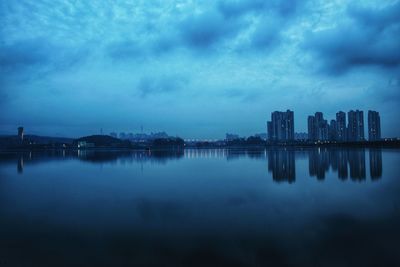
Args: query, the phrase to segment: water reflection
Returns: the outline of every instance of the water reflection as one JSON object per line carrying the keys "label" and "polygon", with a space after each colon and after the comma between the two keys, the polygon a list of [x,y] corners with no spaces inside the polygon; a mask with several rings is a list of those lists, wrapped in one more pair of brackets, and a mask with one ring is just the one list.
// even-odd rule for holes
{"label": "water reflection", "polygon": [[[325,179],[325,174],[329,171],[330,167],[333,171],[338,173],[338,178],[342,180],[349,179],[349,173],[352,181],[362,181],[366,179],[366,161],[365,156],[366,152],[365,149],[331,149],[323,148],[325,149],[317,148],[309,151],[309,176],[315,176],[319,180]],[[378,148],[371,148],[369,151],[369,163],[371,179],[376,180],[381,178],[382,174],[382,151]]]}
{"label": "water reflection", "polygon": [[366,153],[368,153],[369,174],[372,180],[379,180],[382,176],[383,169],[382,164],[382,150],[378,148],[363,149],[323,148],[300,149],[278,148],[276,149],[249,149],[245,150],[233,149],[203,149],[169,150],[150,151],[146,150],[140,151],[99,151],[81,150],[73,151],[69,150],[20,153],[0,153],[0,165],[17,161],[17,172],[22,174],[26,165],[39,163],[39,162],[56,160],[75,159],[85,162],[97,164],[109,163],[114,164],[125,164],[140,163],[151,162],[159,164],[167,164],[167,161],[185,159],[225,159],[229,161],[244,158],[267,161],[268,170],[272,175],[273,181],[293,183],[296,179],[296,161],[308,157],[308,176],[317,178],[317,180],[323,181],[330,170],[336,174],[339,179],[344,181],[350,178],[352,181],[362,181],[366,180]]}
{"label": "water reflection", "polygon": [[22,174],[23,172],[24,164],[24,160],[22,156],[20,156],[17,163],[17,169],[18,173]]}
{"label": "water reflection", "polygon": [[[399,266],[400,181],[398,177],[400,154],[398,150],[325,148],[299,149],[298,148],[236,150],[214,149],[167,151],[54,151],[23,153],[0,153],[0,262],[8,266],[149,266],[230,266]],[[140,172],[142,165],[146,171]],[[379,182],[363,182],[373,180]]]}
{"label": "water reflection", "polygon": [[272,174],[273,180],[276,182],[286,182],[293,183],[296,177],[295,162],[295,152],[292,150],[268,150],[268,169]]}
{"label": "water reflection", "polygon": [[380,179],[382,175],[382,153],[381,149],[375,148],[369,150],[370,171],[371,179],[374,180]]}

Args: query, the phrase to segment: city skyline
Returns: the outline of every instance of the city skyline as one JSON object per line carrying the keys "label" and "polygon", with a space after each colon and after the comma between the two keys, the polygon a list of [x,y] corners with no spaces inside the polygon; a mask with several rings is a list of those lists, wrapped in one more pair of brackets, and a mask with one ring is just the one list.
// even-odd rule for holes
{"label": "city skyline", "polygon": [[[384,116],[381,121],[383,134],[390,137],[400,136],[400,125],[391,122],[397,120],[400,112],[400,40],[397,36],[400,23],[400,1],[329,2],[318,0],[296,1],[273,0],[163,1],[100,2],[96,1],[15,1],[5,0],[0,3],[0,134],[12,134],[20,124],[35,134],[57,136],[82,136],[100,132],[123,131],[139,131],[141,124],[149,132],[162,130],[174,135],[197,138],[218,138],[229,132],[247,135],[265,131],[265,118],[275,110],[293,109],[300,119],[317,111],[325,112],[329,123],[339,109],[379,110]],[[303,132],[307,130],[307,120],[296,120],[296,130]]]}
{"label": "city skyline", "polygon": [[[257,137],[267,141],[277,142],[284,141],[294,141],[298,140],[319,141],[353,142],[366,141],[379,141],[389,137],[381,135],[381,119],[379,111],[368,110],[366,130],[364,126],[364,112],[360,110],[351,110],[347,112],[348,119],[346,119],[346,113],[342,111],[336,112],[336,118],[329,121],[325,119],[323,112],[318,111],[313,115],[309,115],[307,118],[308,132],[303,132],[295,131],[294,111],[288,110],[284,111],[275,111],[271,113],[271,120],[267,121],[266,126],[266,132],[254,133],[248,136],[248,137]],[[136,133],[130,132],[112,132],[104,134],[101,127],[99,136],[105,135],[124,140],[129,140],[133,141],[175,138],[164,131],[145,133],[141,125],[141,132]],[[220,140],[231,141],[246,138],[247,136],[241,136],[235,133],[225,133],[225,139],[218,138],[214,139],[206,138],[192,138],[182,137],[188,141],[202,140],[205,141],[222,141]],[[18,140],[24,141],[24,127],[20,126],[17,129]]]}

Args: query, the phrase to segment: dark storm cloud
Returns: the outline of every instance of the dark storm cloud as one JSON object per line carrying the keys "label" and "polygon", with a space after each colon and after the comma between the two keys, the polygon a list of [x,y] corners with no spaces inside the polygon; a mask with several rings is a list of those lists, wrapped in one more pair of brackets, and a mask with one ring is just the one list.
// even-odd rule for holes
{"label": "dark storm cloud", "polygon": [[257,50],[269,48],[273,48],[274,46],[279,44],[281,38],[280,31],[280,27],[279,22],[275,21],[267,21],[269,22],[264,22],[260,23],[252,36],[251,43],[251,47]]}
{"label": "dark storm cloud", "polygon": [[242,90],[235,88],[237,89],[230,89],[224,90],[221,94],[224,98],[228,98],[233,100],[237,100],[243,103],[248,103],[253,102],[251,103],[257,102],[262,95],[262,92],[257,90]]}
{"label": "dark storm cloud", "polygon": [[146,56],[147,52],[144,46],[137,41],[129,40],[123,40],[121,41],[115,42],[111,44],[106,48],[106,52],[112,59],[117,60],[121,60],[140,59],[144,58]]}
{"label": "dark storm cloud", "polygon": [[168,34],[170,35],[165,34],[167,35],[162,35],[155,39],[150,46],[151,51],[156,55],[160,55],[168,53],[173,52],[173,50],[179,46],[179,42],[177,36],[176,38],[176,34]]}
{"label": "dark storm cloud", "polygon": [[380,9],[371,9],[354,6],[350,6],[347,13],[352,22],[347,23],[343,23],[334,28],[315,32],[308,35],[304,45],[304,47],[316,55],[317,62],[322,62],[324,71],[334,74],[340,74],[351,68],[358,66],[369,66],[394,67],[400,65],[400,3]]}
{"label": "dark storm cloud", "polygon": [[[3,118],[0,131],[14,131],[15,125],[9,126],[4,123],[33,123],[45,132],[57,127],[78,135],[103,127],[113,127],[115,131],[126,129],[131,122],[128,113],[136,113],[139,123],[149,121],[149,128],[156,130],[160,128],[188,137],[218,137],[224,134],[227,128],[236,129],[239,134],[248,134],[265,129],[265,117],[270,111],[289,108],[296,110],[296,131],[304,131],[306,114],[319,110],[353,108],[386,109],[394,119],[398,108],[390,109],[387,104],[394,106],[398,98],[399,60],[399,3],[389,7],[386,2],[362,1],[367,6],[380,6],[380,9],[362,8],[345,1],[278,0],[132,1],[104,1],[46,0],[24,1],[0,0],[0,114]],[[356,66],[376,66],[361,72],[349,72],[342,76],[329,76],[313,71],[318,65],[330,73],[342,73]],[[163,118],[164,110],[155,108],[156,104],[166,100],[174,106],[165,114],[171,118],[167,126]],[[399,127],[382,118],[385,134],[398,135]],[[195,125],[205,125],[204,128],[182,126],[178,122],[186,121]],[[120,103],[108,112],[109,117],[98,116],[106,112],[104,107]],[[250,122],[244,110],[256,110]],[[342,95],[348,87],[354,88],[350,94]],[[73,111],[78,104],[86,110]],[[89,125],[84,129],[72,125]],[[56,114],[69,114],[61,118]],[[388,80],[395,81],[386,86]]]}
{"label": "dark storm cloud", "polygon": [[260,10],[264,8],[266,5],[266,1],[257,0],[253,1],[245,0],[242,0],[238,1],[220,1],[218,5],[219,10],[223,15],[227,17],[231,17],[240,16],[250,11]]}
{"label": "dark storm cloud", "polygon": [[173,93],[183,89],[184,86],[188,84],[188,79],[184,77],[177,75],[173,75],[169,76],[156,77],[150,76],[142,77],[138,83],[137,88],[140,93],[140,97],[146,97],[150,95],[159,94],[164,94]]}
{"label": "dark storm cloud", "polygon": [[[123,39],[119,41],[111,43],[106,49],[106,54],[115,60],[129,60],[141,58],[148,56],[158,56],[162,54],[171,53],[177,48],[183,47],[196,52],[210,52],[210,50],[221,48],[225,42],[232,45],[236,37],[240,34],[249,30],[252,25],[256,28],[252,33],[248,42],[238,42],[235,46],[241,51],[247,51],[252,50],[256,51],[274,47],[278,45],[281,38],[281,31],[290,24],[292,18],[294,18],[298,15],[298,11],[305,1],[285,1],[277,0],[268,2],[264,1],[254,1],[242,0],[240,1],[220,1],[216,5],[212,5],[200,13],[193,12],[182,18],[172,22],[161,29],[156,27],[152,29],[152,33],[137,38],[135,41]],[[242,16],[248,14],[254,19],[259,22],[254,23],[252,19],[248,20]]]}
{"label": "dark storm cloud", "polygon": [[30,40],[20,41],[13,44],[0,45],[0,65],[2,70],[12,71],[12,70],[24,68],[36,65],[45,64],[49,62],[50,58],[49,49],[50,51],[50,45],[46,42],[42,40],[37,39],[35,40]]}
{"label": "dark storm cloud", "polygon": [[48,72],[64,70],[84,61],[88,54],[88,48],[82,47],[77,48],[55,45],[43,39],[26,39],[10,44],[0,45],[0,76],[9,75],[20,75],[28,73],[31,74],[35,74],[39,72]]}
{"label": "dark storm cloud", "polygon": [[261,1],[239,0],[237,1],[220,1],[218,4],[218,9],[220,13],[231,20],[238,20],[245,15],[249,15],[258,20],[258,22],[254,25],[255,29],[250,36],[249,42],[245,42],[239,45],[237,50],[241,52],[247,52],[252,51],[256,52],[261,51],[263,52],[270,51],[280,45],[282,37],[281,32],[289,26],[293,20],[298,17],[300,8],[303,7],[306,1],[283,1],[279,0],[269,1]]}
{"label": "dark storm cloud", "polygon": [[212,11],[197,15],[190,16],[181,22],[179,26],[180,31],[183,42],[187,47],[193,48],[201,50],[211,48],[215,44],[224,39],[230,37],[234,37],[239,31],[242,25],[239,20],[226,19],[219,13],[212,10]]}
{"label": "dark storm cloud", "polygon": [[371,98],[374,98],[380,101],[384,104],[387,105],[392,104],[392,103],[398,107],[400,106],[400,78],[393,78],[388,81],[387,84],[380,84],[377,86],[370,87],[366,89],[367,96]]}
{"label": "dark storm cloud", "polygon": [[250,12],[264,13],[271,10],[276,12],[280,15],[285,17],[294,15],[301,5],[307,1],[291,0],[287,1],[281,0],[274,0],[270,1],[260,0],[244,0],[228,1],[224,0],[219,2],[218,7],[219,11],[227,17],[231,17],[240,16]]}

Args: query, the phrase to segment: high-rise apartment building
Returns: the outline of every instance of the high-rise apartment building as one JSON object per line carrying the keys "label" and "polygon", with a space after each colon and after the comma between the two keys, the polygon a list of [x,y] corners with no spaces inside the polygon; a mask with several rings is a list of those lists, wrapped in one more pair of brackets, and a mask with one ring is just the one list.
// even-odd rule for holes
{"label": "high-rise apartment building", "polygon": [[380,118],[379,112],[369,110],[368,113],[368,133],[369,141],[376,141],[381,139],[381,135]]}
{"label": "high-rise apartment building", "polygon": [[363,111],[355,110],[357,111],[352,110],[348,112],[348,141],[363,141],[364,139],[364,124]]}
{"label": "high-rise apartment building", "polygon": [[278,111],[272,112],[271,117],[271,121],[267,122],[268,134],[269,140],[277,141],[294,140],[294,112],[289,110],[285,111],[287,112],[282,112]]}
{"label": "high-rise apartment building", "polygon": [[323,113],[321,112],[316,112],[314,116],[309,116],[308,119],[308,129],[309,139],[312,140],[328,140],[329,138],[329,125],[327,121],[323,117]]}
{"label": "high-rise apartment building", "polygon": [[336,113],[336,137],[338,141],[345,141],[347,140],[346,127],[346,113],[342,111],[340,111]]}

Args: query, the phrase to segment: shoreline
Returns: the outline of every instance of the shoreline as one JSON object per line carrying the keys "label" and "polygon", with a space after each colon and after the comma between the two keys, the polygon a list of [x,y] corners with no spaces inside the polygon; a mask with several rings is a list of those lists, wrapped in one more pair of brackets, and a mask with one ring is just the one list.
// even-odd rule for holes
{"label": "shoreline", "polygon": [[77,148],[75,147],[53,147],[50,145],[45,145],[28,147],[0,148],[0,152],[19,152],[42,151],[100,151],[119,152],[142,151],[144,152],[149,151],[179,151],[187,149],[230,149],[234,150],[247,149],[257,149],[255,150],[264,149],[275,149],[288,148],[292,149],[325,148],[375,148],[396,149],[400,149],[400,141],[380,141],[378,142],[370,142],[336,143],[332,142],[322,143],[300,143],[272,144],[242,145],[215,145],[211,144],[197,145],[190,145],[171,147],[156,147],[152,146],[142,147],[106,147],[108,146],[100,147]]}

